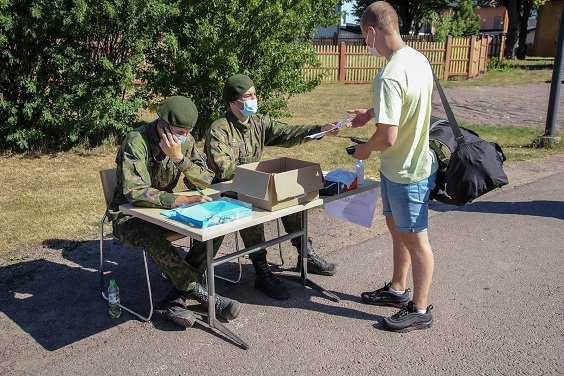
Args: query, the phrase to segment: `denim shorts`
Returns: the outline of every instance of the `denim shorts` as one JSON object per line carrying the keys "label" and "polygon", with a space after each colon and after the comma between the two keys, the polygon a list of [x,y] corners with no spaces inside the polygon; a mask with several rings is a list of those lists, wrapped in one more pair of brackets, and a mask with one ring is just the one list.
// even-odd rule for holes
{"label": "denim shorts", "polygon": [[393,216],[396,231],[401,232],[421,232],[426,230],[428,225],[428,205],[430,192],[435,186],[435,182],[437,174],[435,171],[430,177],[414,183],[406,184],[395,183],[387,179],[380,173],[381,184],[380,188],[382,200],[384,216]]}

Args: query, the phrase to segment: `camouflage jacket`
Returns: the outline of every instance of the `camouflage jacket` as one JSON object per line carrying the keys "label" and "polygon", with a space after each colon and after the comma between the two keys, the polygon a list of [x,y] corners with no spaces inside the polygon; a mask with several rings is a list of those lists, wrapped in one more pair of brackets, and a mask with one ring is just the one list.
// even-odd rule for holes
{"label": "camouflage jacket", "polygon": [[310,126],[291,126],[262,115],[252,115],[247,124],[242,124],[232,112],[228,111],[223,117],[215,121],[211,126],[206,135],[204,150],[206,154],[209,167],[215,172],[214,182],[226,181],[232,179],[237,166],[243,164],[257,162],[261,159],[265,146],[278,145],[291,146],[304,142],[307,135],[319,132],[322,127],[318,125]]}
{"label": "camouflage jacket", "polygon": [[161,151],[159,144],[159,138],[156,126],[157,120],[129,132],[117,153],[116,159],[117,171],[117,186],[109,210],[111,219],[119,213],[119,205],[128,202],[138,206],[153,207],[173,208],[177,195],[172,193],[182,175],[185,186],[190,189],[201,188],[206,188],[211,184],[214,174],[207,166],[204,158],[196,148],[194,139],[189,133],[186,141],[182,146],[182,151],[185,157],[184,161],[178,166]]}

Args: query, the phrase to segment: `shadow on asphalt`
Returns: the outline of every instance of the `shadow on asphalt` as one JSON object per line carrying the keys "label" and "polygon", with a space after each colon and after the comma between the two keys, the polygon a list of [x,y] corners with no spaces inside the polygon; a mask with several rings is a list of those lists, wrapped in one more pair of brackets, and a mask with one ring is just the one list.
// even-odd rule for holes
{"label": "shadow on asphalt", "polygon": [[435,201],[430,202],[429,208],[434,211],[443,212],[454,210],[469,212],[494,213],[497,214],[511,214],[546,217],[552,217],[558,219],[564,219],[564,201],[538,200],[524,202],[509,202],[479,201],[460,207],[446,205]]}
{"label": "shadow on asphalt", "polygon": [[[0,278],[2,285],[0,292],[0,310],[47,351],[53,351],[137,318],[124,311],[119,319],[111,319],[108,315],[108,305],[101,295],[102,286],[99,270],[99,240],[79,241],[60,239],[52,239],[44,242],[50,251],[60,253],[67,261],[59,263],[44,259],[26,261],[0,268]],[[244,304],[259,306],[275,306],[321,312],[326,314],[374,321],[379,320],[379,316],[342,306],[329,304],[320,292],[289,282],[293,293],[290,299],[283,301],[270,299],[254,288],[255,273],[251,264],[243,264],[243,279],[236,285],[216,279],[216,291],[220,294],[237,300]],[[119,241],[108,238],[104,239],[105,272],[105,285],[113,277],[120,288],[121,303],[145,315],[149,314],[149,308],[142,252],[128,247]],[[162,277],[159,269],[149,260],[149,267],[154,305],[173,286],[170,282]],[[185,329],[154,315],[151,324],[155,329],[165,331],[181,331]],[[237,265],[233,262],[224,264],[216,268],[216,273],[236,279]],[[230,342],[227,337],[217,333],[204,324],[200,324],[188,330],[199,329]],[[359,301],[358,297],[335,291],[341,300]],[[203,313],[207,309],[193,301],[187,301],[191,308]],[[314,276],[317,283],[323,283],[323,277]],[[296,270],[288,269],[284,273],[292,272]]]}

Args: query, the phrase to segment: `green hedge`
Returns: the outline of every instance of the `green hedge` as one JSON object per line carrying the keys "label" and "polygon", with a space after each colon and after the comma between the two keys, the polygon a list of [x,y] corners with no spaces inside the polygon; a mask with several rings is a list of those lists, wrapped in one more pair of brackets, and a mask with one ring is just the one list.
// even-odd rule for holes
{"label": "green hedge", "polygon": [[[247,73],[254,79],[260,95],[261,112],[279,115],[285,110],[288,96],[312,89],[320,80],[303,81],[300,68],[305,64],[318,65],[315,55],[307,51],[308,42],[297,42],[297,35],[312,35],[318,25],[336,24],[334,9],[339,0],[275,0],[267,2],[254,0],[176,1],[101,0],[0,0],[0,150],[48,151],[65,149],[78,145],[88,147],[98,145],[111,135],[119,139],[134,125],[137,112],[171,94],[181,94],[193,97],[200,112],[200,119],[194,134],[198,137],[224,110],[221,95],[224,80],[233,73]],[[133,84],[134,80],[145,84]]]}

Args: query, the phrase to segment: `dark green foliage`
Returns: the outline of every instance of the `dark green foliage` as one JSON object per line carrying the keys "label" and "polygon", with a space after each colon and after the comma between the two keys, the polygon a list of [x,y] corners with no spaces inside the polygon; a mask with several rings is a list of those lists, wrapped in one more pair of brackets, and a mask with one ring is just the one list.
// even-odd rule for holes
{"label": "dark green foliage", "polygon": [[[234,73],[247,73],[254,79],[261,96],[261,112],[275,115],[285,109],[287,96],[311,90],[319,80],[303,81],[301,70],[304,64],[318,64],[315,56],[308,48],[307,39],[319,25],[337,24],[338,18],[333,9],[339,0],[213,1],[157,0],[0,0],[0,150],[57,150],[79,145],[87,146],[97,145],[110,135],[119,138],[131,128],[138,110],[171,94],[186,94],[192,96],[200,113],[196,137],[222,112],[221,93],[225,78]],[[147,85],[134,85],[133,80],[146,80]],[[304,35],[305,41],[298,41],[298,37]]]}
{"label": "dark green foliage", "polygon": [[473,13],[472,0],[461,0],[457,6],[441,15],[435,14],[432,15],[433,24],[435,28],[435,38],[439,41],[445,41],[449,35],[456,38],[478,35],[479,33],[479,26],[480,16]]}
{"label": "dark green foliage", "polygon": [[[394,8],[398,14],[400,25],[400,31],[401,35],[407,35],[412,33],[417,35],[424,24],[428,23],[431,15],[432,14],[446,8],[450,2],[447,0],[421,0],[417,1],[399,0],[386,1],[394,7]],[[373,0],[356,0],[355,5],[353,5],[353,15],[356,16],[359,20],[367,7],[375,1]],[[355,0],[350,0],[346,2],[351,2]]]}
{"label": "dark green foliage", "polygon": [[222,100],[223,84],[228,77],[237,73],[247,74],[253,79],[259,96],[259,111],[274,116],[282,115],[287,107],[287,96],[309,91],[319,83],[319,79],[303,80],[302,67],[306,64],[317,65],[318,61],[307,38],[321,25],[337,24],[339,17],[335,12],[336,0],[283,0],[261,1],[257,0],[209,1],[181,1],[172,2],[170,17],[160,27],[163,32],[161,45],[148,57],[149,66],[145,76],[151,96],[160,95],[182,94],[192,97],[199,111],[199,119],[193,136],[200,137],[210,124],[224,113],[226,107]]}
{"label": "dark green foliage", "polygon": [[2,53],[0,60],[0,89],[3,99],[0,103],[0,149],[16,148],[31,150],[62,149],[79,144],[89,146],[98,143],[110,134],[120,135],[125,133],[143,102],[135,90],[132,83],[136,68],[143,60],[149,37],[153,34],[154,22],[149,22],[157,9],[152,2],[133,0],[94,1],[80,0],[11,0],[3,1],[0,18],[0,42]]}

